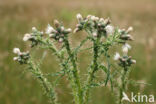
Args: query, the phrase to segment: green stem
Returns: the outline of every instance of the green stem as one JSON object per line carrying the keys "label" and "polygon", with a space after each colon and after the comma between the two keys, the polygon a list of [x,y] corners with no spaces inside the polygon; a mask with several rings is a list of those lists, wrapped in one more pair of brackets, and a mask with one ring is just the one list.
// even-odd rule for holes
{"label": "green stem", "polygon": [[126,79],[128,72],[127,67],[124,67],[124,68],[121,78],[121,85],[119,89],[119,104],[122,104],[122,101],[123,93],[126,89],[126,83],[127,83]]}
{"label": "green stem", "polygon": [[100,36],[99,36],[95,39],[97,40],[93,40],[93,62],[92,67],[89,71],[88,73],[89,73],[86,84],[85,88],[86,86],[84,94],[84,104],[87,104],[89,99],[90,89],[89,87],[94,78],[94,75],[95,73],[98,69],[98,61],[97,63],[98,59],[99,48]]}
{"label": "green stem", "polygon": [[73,68],[71,68],[69,75],[69,79],[70,79],[74,95],[75,103],[76,104],[82,104],[83,100],[82,96],[82,92],[79,78],[78,73],[76,62],[75,57],[74,59],[74,55],[71,51],[69,43],[67,39],[67,36],[64,41],[65,46],[69,57],[70,57],[70,61],[72,64]]}
{"label": "green stem", "polygon": [[45,90],[45,91],[47,95],[50,100],[50,103],[53,104],[57,104],[56,97],[56,95],[54,89],[46,77],[45,78],[41,71],[37,66],[33,64],[32,60],[30,58],[30,61],[28,61],[29,69],[32,74],[37,78]]}

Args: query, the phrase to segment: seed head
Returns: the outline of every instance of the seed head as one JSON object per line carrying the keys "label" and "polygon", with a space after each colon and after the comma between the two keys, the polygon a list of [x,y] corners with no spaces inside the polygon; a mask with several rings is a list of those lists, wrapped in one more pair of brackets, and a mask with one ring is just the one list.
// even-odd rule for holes
{"label": "seed head", "polygon": [[79,22],[82,20],[83,20],[83,18],[81,14],[79,12],[76,16]]}
{"label": "seed head", "polygon": [[56,31],[49,23],[46,29],[46,34],[49,34],[53,32],[57,32]]}
{"label": "seed head", "polygon": [[60,24],[58,20],[54,20],[54,24],[57,29],[60,25]]}
{"label": "seed head", "polygon": [[110,19],[108,18],[104,20],[104,24],[107,25],[111,23]]}
{"label": "seed head", "polygon": [[133,59],[131,60],[132,64],[136,64],[136,60]]}
{"label": "seed head", "polygon": [[117,51],[116,54],[114,56],[114,60],[119,60],[120,59],[120,55]]}
{"label": "seed head", "polygon": [[23,41],[27,41],[32,37],[30,33],[29,35],[28,33],[24,35],[23,40]]}
{"label": "seed head", "polygon": [[32,27],[32,31],[37,31],[36,27]]}
{"label": "seed head", "polygon": [[48,34],[50,35],[48,36],[53,38],[57,35],[55,34],[51,33],[53,34]]}
{"label": "seed head", "polygon": [[79,28],[75,28],[73,32],[74,33],[78,32],[79,30]]}
{"label": "seed head", "polygon": [[96,37],[97,37],[97,32],[93,32],[93,36]]}
{"label": "seed head", "polygon": [[73,29],[70,28],[66,29],[66,31],[70,33],[72,30]]}
{"label": "seed head", "polygon": [[114,27],[110,25],[107,25],[105,28],[108,35],[112,35],[114,32]]}
{"label": "seed head", "polygon": [[19,48],[14,48],[13,51],[13,53],[20,55],[20,53],[21,53]]}
{"label": "seed head", "polygon": [[91,16],[91,20],[96,21],[96,17],[95,16]]}
{"label": "seed head", "polygon": [[61,31],[64,31],[65,27],[64,29],[64,26],[61,26]]}
{"label": "seed head", "polygon": [[104,19],[102,18],[100,18],[99,22],[104,22]]}
{"label": "seed head", "polygon": [[63,38],[59,38],[59,42],[62,43],[63,42]]}
{"label": "seed head", "polygon": [[16,61],[18,60],[18,57],[14,57],[13,60]]}
{"label": "seed head", "polygon": [[131,49],[131,46],[130,45],[126,43],[126,45],[125,43],[122,47],[122,50],[124,54],[127,54],[129,49]]}
{"label": "seed head", "polygon": [[88,19],[90,19],[92,15],[88,15],[87,18]]}
{"label": "seed head", "polygon": [[127,31],[127,33],[129,33],[133,31],[133,27],[129,27]]}

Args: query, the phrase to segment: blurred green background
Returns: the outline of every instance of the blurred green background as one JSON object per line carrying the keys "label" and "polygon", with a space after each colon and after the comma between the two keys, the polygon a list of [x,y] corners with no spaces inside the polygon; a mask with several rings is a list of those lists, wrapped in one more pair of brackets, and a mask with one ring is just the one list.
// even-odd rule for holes
{"label": "blurred green background", "polygon": [[[128,28],[128,26],[134,26],[134,31],[132,34],[136,40],[130,44],[134,47],[130,53],[137,61],[137,64],[133,68],[130,77],[135,80],[152,84],[151,86],[139,85],[141,86],[133,85],[129,85],[129,92],[134,91],[132,92],[139,93],[148,95],[151,94],[156,95],[156,0],[0,0],[0,104],[47,104],[48,102],[47,98],[43,95],[41,87],[37,81],[32,77],[30,73],[23,73],[24,67],[18,64],[13,61],[13,56],[15,56],[12,52],[13,47],[18,47],[24,51],[29,49],[28,44],[23,42],[22,38],[25,33],[30,32],[32,27],[34,26],[43,31],[48,23],[52,24],[52,21],[57,18],[58,20],[63,21],[66,27],[70,27],[74,28],[77,21],[75,16],[78,12],[85,16],[88,14],[92,14],[97,16],[106,18],[109,17],[111,18],[113,24],[121,28]],[[92,95],[90,104],[114,104],[115,99],[114,98],[108,89],[108,88],[103,87],[101,88],[96,88],[92,91]],[[63,78],[57,89],[59,100],[65,104],[72,104],[72,98],[69,85],[67,85],[68,81]],[[55,60],[51,54],[47,55],[42,66],[44,72],[55,72],[58,68],[58,64]],[[80,55],[79,63],[82,73],[87,64],[88,64],[89,56],[86,52]],[[81,38],[82,38],[82,34],[72,36],[72,42],[76,45]],[[39,58],[41,54],[37,54],[38,58]]]}

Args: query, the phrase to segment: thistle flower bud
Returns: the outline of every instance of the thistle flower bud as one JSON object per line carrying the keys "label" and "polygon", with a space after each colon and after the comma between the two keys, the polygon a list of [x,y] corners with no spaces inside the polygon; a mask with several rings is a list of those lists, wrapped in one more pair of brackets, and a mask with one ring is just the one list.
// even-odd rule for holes
{"label": "thistle flower bud", "polygon": [[32,27],[32,31],[37,31],[36,27]]}
{"label": "thistle flower bud", "polygon": [[19,48],[14,48],[13,51],[13,53],[20,55],[21,53]]}
{"label": "thistle flower bud", "polygon": [[58,20],[54,20],[54,24],[57,29],[60,25],[60,24]]}
{"label": "thistle flower bud", "polygon": [[104,20],[104,24],[107,25],[111,23],[110,19],[108,18]]}
{"label": "thistle flower bud", "polygon": [[136,64],[136,60],[132,59],[131,62],[132,64]]}
{"label": "thistle flower bud", "polygon": [[117,51],[116,54],[114,56],[114,60],[119,60],[120,59],[120,55]]}
{"label": "thistle flower bud", "polygon": [[99,19],[99,17],[95,17],[95,21],[98,21]]}
{"label": "thistle flower bud", "polygon": [[129,27],[126,32],[129,33],[133,31],[133,27]]}
{"label": "thistle flower bud", "polygon": [[82,20],[83,20],[83,18],[81,14],[80,13],[76,15],[77,18],[79,22]]}
{"label": "thistle flower bud", "polygon": [[129,34],[127,35],[128,39],[129,40],[134,40],[132,36]]}
{"label": "thistle flower bud", "polygon": [[59,38],[59,42],[62,43],[63,42],[63,38]]}
{"label": "thistle flower bud", "polygon": [[23,41],[27,41],[32,37],[30,33],[29,35],[28,33],[24,35],[23,40]]}
{"label": "thistle flower bud", "polygon": [[92,15],[88,15],[87,18],[88,19],[90,19]]}
{"label": "thistle flower bud", "polygon": [[69,33],[73,30],[70,28],[66,29],[67,32]]}
{"label": "thistle flower bud", "polygon": [[100,17],[99,22],[104,22],[104,20],[105,19],[101,18]]}
{"label": "thistle flower bud", "polygon": [[91,20],[96,21],[96,17],[95,16],[91,16]]}
{"label": "thistle flower bud", "polygon": [[53,32],[57,32],[56,31],[49,23],[46,29],[46,34],[49,34]]}
{"label": "thistle flower bud", "polygon": [[61,31],[64,31],[65,28],[62,26],[61,27]]}
{"label": "thistle flower bud", "polygon": [[124,40],[134,40],[132,36],[129,34],[127,35],[121,35],[121,37],[120,38]]}
{"label": "thistle flower bud", "polygon": [[131,46],[130,45],[126,43],[126,45],[125,43],[122,47],[122,50],[124,54],[127,54],[129,49],[131,49]]}
{"label": "thistle flower bud", "polygon": [[114,27],[110,25],[107,25],[105,28],[108,35],[112,35],[114,32]]}
{"label": "thistle flower bud", "polygon": [[75,28],[73,32],[74,33],[78,32],[79,30],[79,28]]}
{"label": "thistle flower bud", "polygon": [[93,34],[91,34],[95,37],[97,37],[98,33],[97,35],[97,32],[93,32]]}
{"label": "thistle flower bud", "polygon": [[54,38],[56,35],[57,34],[49,34],[49,37]]}
{"label": "thistle flower bud", "polygon": [[18,57],[14,57],[13,60],[16,61],[18,60]]}

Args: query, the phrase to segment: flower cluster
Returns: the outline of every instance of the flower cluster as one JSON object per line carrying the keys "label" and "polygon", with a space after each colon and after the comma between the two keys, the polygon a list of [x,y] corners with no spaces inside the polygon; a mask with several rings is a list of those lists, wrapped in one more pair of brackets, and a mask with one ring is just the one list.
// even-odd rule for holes
{"label": "flower cluster", "polygon": [[131,65],[136,63],[136,60],[132,59],[132,57],[127,55],[129,49],[131,49],[131,46],[128,44],[126,43],[122,46],[123,56],[119,56],[121,55],[117,52],[116,53],[114,56],[114,60],[119,60],[119,65],[122,67],[127,67],[131,66]]}
{"label": "flower cluster", "polygon": [[78,24],[77,24],[75,29],[74,32],[74,33],[79,31],[83,29],[86,29],[92,32],[90,33],[95,37],[96,37],[100,34],[98,33],[105,35],[112,35],[114,32],[114,27],[110,25],[111,22],[109,18],[105,19],[101,18],[91,15],[89,15],[85,18],[83,18],[81,14],[77,14]]}
{"label": "flower cluster", "polygon": [[133,27],[129,27],[127,30],[123,29],[121,30],[120,28],[118,31],[120,35],[120,39],[125,40],[134,40],[132,36],[131,37],[130,32],[134,31],[133,30]]}
{"label": "flower cluster", "polygon": [[63,25],[56,20],[55,19],[54,24],[56,28],[55,30],[49,23],[46,29],[46,34],[48,34],[50,38],[54,38],[56,40],[60,42],[63,42],[64,39],[67,34],[71,33],[72,29],[71,31],[71,28],[65,29]]}
{"label": "flower cluster", "polygon": [[17,61],[21,64],[26,64],[28,59],[30,58],[29,53],[30,52],[21,52],[19,48],[14,48],[13,51],[14,53],[18,55],[18,56],[13,58],[14,61]]}
{"label": "flower cluster", "polygon": [[42,38],[43,34],[43,32],[38,31],[34,26],[32,29],[32,33],[26,33],[23,38],[23,41],[28,41],[28,40],[32,42],[31,47],[33,47],[38,44],[40,39]]}

